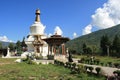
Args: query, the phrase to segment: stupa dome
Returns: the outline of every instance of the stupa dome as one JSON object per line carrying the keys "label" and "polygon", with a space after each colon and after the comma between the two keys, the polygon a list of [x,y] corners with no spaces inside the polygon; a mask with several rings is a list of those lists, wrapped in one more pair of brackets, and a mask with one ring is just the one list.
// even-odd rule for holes
{"label": "stupa dome", "polygon": [[34,24],[32,24],[31,28],[30,26],[31,35],[44,35],[44,31],[45,27],[40,21],[40,11],[41,10],[37,9],[35,15],[36,13],[36,16]]}
{"label": "stupa dome", "polygon": [[44,33],[45,26],[39,22],[34,22],[34,24],[30,27],[31,35],[43,35]]}

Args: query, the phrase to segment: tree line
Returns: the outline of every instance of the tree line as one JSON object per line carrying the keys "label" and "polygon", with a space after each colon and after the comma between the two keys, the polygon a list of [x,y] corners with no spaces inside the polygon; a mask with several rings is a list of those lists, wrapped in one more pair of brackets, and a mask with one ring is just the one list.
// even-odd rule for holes
{"label": "tree line", "polygon": [[83,54],[91,54],[89,55],[95,54],[105,56],[109,56],[120,57],[120,37],[117,35],[116,34],[114,38],[112,42],[107,35],[103,35],[101,38],[100,43],[99,47],[100,45],[100,47],[98,51],[96,53],[97,48],[98,49],[96,46],[92,46],[92,47],[88,45],[85,43],[83,43],[82,48]]}
{"label": "tree line", "polygon": [[9,45],[5,47],[2,46],[2,43],[0,43],[0,49],[7,49],[7,47],[9,47],[11,52],[13,51],[14,53],[16,50],[17,54],[21,54],[24,50],[25,52],[27,48],[27,45],[25,43],[25,39],[24,37],[22,41],[19,40],[15,43],[9,43]]}
{"label": "tree line", "polygon": [[120,39],[119,35],[115,35],[114,39],[111,41],[109,37],[107,35],[103,35],[100,40],[100,43],[99,48],[94,45],[88,45],[85,43],[82,44],[82,54],[87,55],[96,55],[109,56],[120,57]]}

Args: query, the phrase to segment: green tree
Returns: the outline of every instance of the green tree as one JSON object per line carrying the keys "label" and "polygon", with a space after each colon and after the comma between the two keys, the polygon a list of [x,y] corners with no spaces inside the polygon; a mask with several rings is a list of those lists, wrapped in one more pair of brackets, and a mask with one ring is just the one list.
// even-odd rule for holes
{"label": "green tree", "polygon": [[120,38],[116,35],[113,41],[113,43],[112,47],[115,52],[114,56],[120,56],[119,52],[120,54]]}
{"label": "green tree", "polygon": [[27,45],[25,43],[25,37],[24,37],[21,43],[22,51],[26,51],[27,49]]}
{"label": "green tree", "polygon": [[2,49],[2,43],[0,41],[0,49]]}
{"label": "green tree", "polygon": [[10,48],[10,51],[14,51],[15,49],[15,47],[13,43],[9,43],[8,47]]}
{"label": "green tree", "polygon": [[83,43],[82,50],[83,48],[83,53],[86,54],[92,54],[92,50],[90,46],[89,48],[86,44],[87,43]]}
{"label": "green tree", "polygon": [[102,36],[100,42],[100,46],[102,51],[101,55],[107,55],[108,51],[108,47],[110,47],[110,43],[109,39],[107,35],[103,35],[105,36]]}
{"label": "green tree", "polygon": [[22,48],[23,47],[27,47],[27,45],[25,43],[25,37],[24,37],[21,43]]}
{"label": "green tree", "polygon": [[89,47],[87,47],[86,50],[87,54],[91,55],[92,53],[92,49]]}
{"label": "green tree", "polygon": [[18,40],[16,44],[16,48],[18,53],[21,54],[22,53],[22,49],[21,42]]}
{"label": "green tree", "polygon": [[87,54],[87,49],[86,51],[87,47],[86,43],[83,43],[82,48],[84,54]]}
{"label": "green tree", "polygon": [[97,52],[97,48],[96,45],[93,45],[91,46],[92,50],[92,54],[95,54]]}

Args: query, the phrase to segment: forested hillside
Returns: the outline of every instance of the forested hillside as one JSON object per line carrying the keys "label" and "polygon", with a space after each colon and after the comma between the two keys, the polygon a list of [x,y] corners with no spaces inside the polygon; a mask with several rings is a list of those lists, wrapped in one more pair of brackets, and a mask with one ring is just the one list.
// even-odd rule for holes
{"label": "forested hillside", "polygon": [[101,37],[107,35],[110,41],[112,42],[114,39],[114,38],[116,34],[119,38],[120,36],[120,25],[116,25],[118,26],[114,26],[110,28],[106,29],[104,29],[90,33],[91,34],[84,35],[74,39],[67,42],[66,45],[69,49],[69,50],[73,50],[77,52],[78,53],[82,53],[83,52],[82,47],[83,49],[83,44],[85,44],[89,47],[94,51],[96,51],[96,52],[100,50],[100,43]]}

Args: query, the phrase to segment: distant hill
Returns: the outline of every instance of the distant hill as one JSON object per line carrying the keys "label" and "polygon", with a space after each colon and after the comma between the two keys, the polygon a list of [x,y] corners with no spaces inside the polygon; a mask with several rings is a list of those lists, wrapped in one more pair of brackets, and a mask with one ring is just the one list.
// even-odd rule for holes
{"label": "distant hill", "polygon": [[120,36],[120,25],[116,25],[118,26],[114,26],[110,28],[104,29],[90,33],[91,34],[84,35],[74,39],[67,42],[66,45],[69,49],[76,50],[77,52],[81,52],[82,51],[82,47],[83,43],[85,43],[90,46],[95,47],[93,46],[99,47],[100,43],[100,40],[103,35],[107,35],[109,38],[111,42],[114,38],[116,34],[119,36]]}
{"label": "distant hill", "polygon": [[[8,46],[11,42],[6,42],[0,41],[1,44],[2,42],[2,46],[3,48]],[[14,42],[13,44],[15,44]]]}

